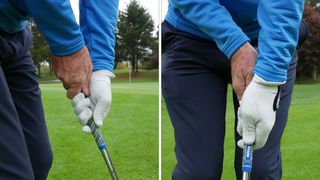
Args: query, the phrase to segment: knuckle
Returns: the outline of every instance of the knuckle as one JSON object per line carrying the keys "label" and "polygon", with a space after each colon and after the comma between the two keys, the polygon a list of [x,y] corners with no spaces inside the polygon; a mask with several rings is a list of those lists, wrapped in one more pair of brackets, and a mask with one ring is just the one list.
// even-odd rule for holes
{"label": "knuckle", "polygon": [[84,104],[88,107],[90,106],[90,102],[91,103],[89,98],[85,98],[84,100]]}
{"label": "knuckle", "polygon": [[79,113],[80,113],[88,109],[90,104],[89,104],[85,102],[84,103],[80,103],[75,107],[75,111]]}
{"label": "knuckle", "polygon": [[76,75],[78,76],[74,76],[70,79],[70,83],[76,85],[80,86],[78,85],[84,81],[83,75]]}
{"label": "knuckle", "polygon": [[92,115],[92,111],[89,109],[87,109],[83,111],[79,114],[78,119],[79,117],[79,122],[82,124],[86,124],[89,119],[90,119]]}

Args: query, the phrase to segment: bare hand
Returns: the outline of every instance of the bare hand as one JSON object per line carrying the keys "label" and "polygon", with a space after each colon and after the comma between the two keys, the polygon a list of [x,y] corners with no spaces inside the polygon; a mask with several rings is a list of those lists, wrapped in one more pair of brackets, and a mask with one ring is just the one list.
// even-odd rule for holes
{"label": "bare hand", "polygon": [[67,96],[70,100],[75,96],[81,92],[83,92],[85,96],[89,96],[89,84],[92,71],[92,62],[88,51],[85,46],[80,50],[72,55],[61,57],[53,56],[52,61],[52,66],[54,74],[63,82],[63,86],[67,91]]}
{"label": "bare hand", "polygon": [[231,67],[232,85],[235,92],[239,101],[240,101],[245,90],[251,81],[253,77],[253,69],[256,63],[257,53],[257,51],[247,42],[238,49],[234,54],[231,59]]}

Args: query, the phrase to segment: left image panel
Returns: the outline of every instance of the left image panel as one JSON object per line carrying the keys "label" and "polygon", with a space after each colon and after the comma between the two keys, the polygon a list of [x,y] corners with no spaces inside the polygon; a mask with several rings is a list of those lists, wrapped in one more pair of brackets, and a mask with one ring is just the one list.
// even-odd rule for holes
{"label": "left image panel", "polygon": [[0,100],[0,179],[154,179],[158,178],[158,88],[158,1],[136,0],[102,0],[98,1],[76,0],[50,0],[38,2],[31,0],[14,1],[5,0],[0,3],[0,92],[2,96]]}

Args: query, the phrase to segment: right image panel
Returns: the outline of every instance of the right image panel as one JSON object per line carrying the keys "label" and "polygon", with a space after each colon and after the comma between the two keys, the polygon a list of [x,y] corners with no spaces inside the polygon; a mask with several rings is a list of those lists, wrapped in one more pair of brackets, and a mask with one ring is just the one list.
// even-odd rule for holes
{"label": "right image panel", "polygon": [[162,123],[161,150],[162,168],[161,175],[162,179],[187,180],[249,179],[253,180],[270,179],[276,180],[285,179],[320,179],[320,155],[320,141],[318,131],[320,124],[320,17],[320,0],[313,1],[291,0],[272,2],[264,0],[241,0],[237,1],[217,0],[162,0],[161,25],[161,59]]}

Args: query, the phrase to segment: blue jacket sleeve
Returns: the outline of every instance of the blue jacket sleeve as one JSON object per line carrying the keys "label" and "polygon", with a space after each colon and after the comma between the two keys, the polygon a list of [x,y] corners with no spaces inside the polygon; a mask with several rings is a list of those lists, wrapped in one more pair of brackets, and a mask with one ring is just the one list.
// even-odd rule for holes
{"label": "blue jacket sleeve", "polygon": [[49,46],[53,54],[58,56],[62,56],[69,55],[81,49],[84,45],[84,41],[79,27],[76,22],[70,3],[70,1],[62,0],[26,0],[24,1],[29,11],[29,12],[37,24],[40,30],[44,35],[48,41]]}
{"label": "blue jacket sleeve", "polygon": [[254,71],[255,74],[267,81],[276,82],[282,82],[286,81],[287,77],[287,70],[290,63],[295,52],[298,40],[298,34],[300,22],[302,17],[304,1],[302,0],[279,0],[271,2],[267,0],[260,0],[258,7],[258,20],[261,27],[259,35],[259,51],[256,65]]}
{"label": "blue jacket sleeve", "polygon": [[118,0],[80,0],[80,25],[85,41],[90,53],[93,63],[94,71],[99,70],[107,70],[112,71],[114,67],[115,51],[115,32],[117,20]]}
{"label": "blue jacket sleeve", "polygon": [[236,50],[242,46],[245,43],[249,41],[249,39],[245,33],[241,29],[233,20],[230,14],[225,7],[220,4],[219,0],[171,0],[170,2],[174,4],[176,8],[177,7],[184,17],[200,28],[203,32],[209,35],[216,43],[219,49],[230,59]]}

